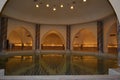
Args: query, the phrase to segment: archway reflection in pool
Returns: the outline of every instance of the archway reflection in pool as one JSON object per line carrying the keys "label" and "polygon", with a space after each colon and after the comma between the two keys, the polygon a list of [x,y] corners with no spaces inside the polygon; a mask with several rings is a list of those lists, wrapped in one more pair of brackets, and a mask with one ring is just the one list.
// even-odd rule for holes
{"label": "archway reflection in pool", "polygon": [[66,54],[43,54],[39,55],[25,56],[16,56],[8,57],[7,60],[3,59],[4,62],[1,62],[1,63],[0,67],[5,69],[5,75],[91,75],[108,74],[108,69],[111,68],[117,68],[117,59],[102,57],[90,56],[74,55],[69,55],[69,56]]}

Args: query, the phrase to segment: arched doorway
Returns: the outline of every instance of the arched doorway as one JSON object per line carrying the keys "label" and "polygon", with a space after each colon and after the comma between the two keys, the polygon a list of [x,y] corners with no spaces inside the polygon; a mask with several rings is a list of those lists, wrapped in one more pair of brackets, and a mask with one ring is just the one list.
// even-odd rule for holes
{"label": "arched doorway", "polygon": [[108,53],[110,53],[114,54],[118,53],[117,50],[118,45],[117,38],[117,23],[113,24],[110,28],[108,38],[108,47],[107,45],[108,49]]}
{"label": "arched doorway", "polygon": [[42,40],[41,49],[44,50],[64,50],[65,49],[64,44],[64,42],[62,38],[61,34],[56,31],[51,31],[49,32],[45,35],[44,36]]}
{"label": "arched doorway", "polygon": [[73,41],[73,50],[79,51],[92,52],[96,52],[97,50],[97,42],[96,38],[90,30],[85,29],[81,29],[80,31],[76,33],[74,38]]}
{"label": "arched doorway", "polygon": [[10,32],[9,37],[8,35],[9,45],[9,50],[32,50],[32,37],[30,33],[31,32],[28,32],[25,28],[21,27],[22,28],[17,28]]}

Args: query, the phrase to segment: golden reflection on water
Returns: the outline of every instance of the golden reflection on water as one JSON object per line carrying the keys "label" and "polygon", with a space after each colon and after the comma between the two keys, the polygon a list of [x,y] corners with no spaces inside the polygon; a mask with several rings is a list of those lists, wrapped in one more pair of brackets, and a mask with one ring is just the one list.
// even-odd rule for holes
{"label": "golden reflection on water", "polygon": [[[45,54],[43,55],[37,55],[37,57],[35,56],[17,56],[9,57],[7,62],[5,64],[5,71],[6,69],[5,74],[8,75],[66,75],[66,72],[68,64],[66,64],[67,62],[66,55],[62,54]],[[69,63],[70,73],[72,75],[87,75],[104,74],[108,74],[108,69],[111,68],[115,68],[119,67],[117,65],[117,59],[100,58],[99,57],[91,56],[85,56],[75,55],[71,55],[70,58],[70,65]]]}

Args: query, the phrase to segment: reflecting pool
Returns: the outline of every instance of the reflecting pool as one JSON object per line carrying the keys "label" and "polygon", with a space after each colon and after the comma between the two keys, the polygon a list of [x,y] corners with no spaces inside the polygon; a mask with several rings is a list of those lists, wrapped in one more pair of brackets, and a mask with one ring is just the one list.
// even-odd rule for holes
{"label": "reflecting pool", "polygon": [[3,69],[4,67],[5,71],[5,75],[85,75],[108,74],[108,69],[111,68],[117,68],[117,59],[113,58],[102,57],[92,56],[88,56],[76,55],[58,54],[40,54],[42,55],[38,55],[20,56],[13,56],[4,58],[2,57],[0,61],[0,68]]}

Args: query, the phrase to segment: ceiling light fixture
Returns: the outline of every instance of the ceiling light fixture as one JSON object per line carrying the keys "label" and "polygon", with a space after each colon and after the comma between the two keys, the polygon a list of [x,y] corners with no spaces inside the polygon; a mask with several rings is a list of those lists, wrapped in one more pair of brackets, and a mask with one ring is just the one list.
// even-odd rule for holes
{"label": "ceiling light fixture", "polygon": [[62,8],[65,6],[61,5],[59,6]]}
{"label": "ceiling light fixture", "polygon": [[74,6],[71,6],[70,9],[73,10],[74,8]]}
{"label": "ceiling light fixture", "polygon": [[56,11],[56,8],[54,6],[53,11]]}
{"label": "ceiling light fixture", "polygon": [[49,4],[46,4],[46,7],[49,7]]}
{"label": "ceiling light fixture", "polygon": [[[56,11],[56,8],[60,7],[60,8],[63,8],[65,4],[65,7],[70,6],[70,8],[69,9],[73,10],[75,8],[76,4],[78,4],[78,2],[76,2],[76,0],[71,0],[67,2],[64,2],[64,0],[52,0],[48,2],[46,2],[46,0],[34,0],[35,3],[37,8],[39,7],[39,3],[40,5],[45,5],[46,7],[54,7],[52,8],[53,9],[53,11]],[[87,0],[82,0],[83,2],[86,2]],[[54,6],[55,4],[56,6]],[[52,1],[53,1],[53,2]],[[52,2],[52,3],[51,3]],[[49,3],[49,4],[48,3]],[[71,5],[71,6],[70,5]]]}
{"label": "ceiling light fixture", "polygon": [[38,4],[35,5],[37,9],[39,6]]}
{"label": "ceiling light fixture", "polygon": [[83,2],[86,2],[88,0],[83,0]]}

